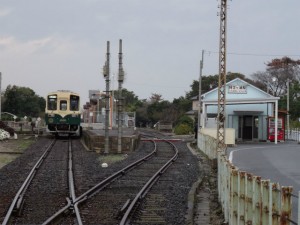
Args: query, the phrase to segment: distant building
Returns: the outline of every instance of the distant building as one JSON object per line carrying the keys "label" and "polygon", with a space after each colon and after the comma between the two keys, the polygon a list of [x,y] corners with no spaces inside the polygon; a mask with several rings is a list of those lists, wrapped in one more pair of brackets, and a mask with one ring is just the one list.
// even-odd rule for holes
{"label": "distant building", "polygon": [[[97,128],[98,127],[104,127],[105,123],[106,106],[105,99],[105,93],[98,90],[89,90],[89,102],[88,102],[83,106],[84,110],[82,114],[83,114],[83,123],[88,124],[98,124]],[[109,98],[109,127],[112,128],[117,127],[117,100],[113,97],[115,96],[110,95]],[[136,127],[135,123],[136,113],[134,112],[123,112],[123,127]]]}

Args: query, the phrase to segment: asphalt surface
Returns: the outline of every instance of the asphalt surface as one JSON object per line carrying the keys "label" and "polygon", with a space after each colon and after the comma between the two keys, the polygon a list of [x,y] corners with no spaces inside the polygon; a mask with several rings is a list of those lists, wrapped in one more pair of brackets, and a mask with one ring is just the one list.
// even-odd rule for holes
{"label": "asphalt surface", "polygon": [[[274,183],[278,182],[282,186],[293,186],[293,194],[298,196],[300,189],[300,144],[295,141],[288,141],[286,142],[280,142],[276,144],[271,142],[261,143],[241,143],[234,147],[227,148],[227,154],[231,162],[241,170],[246,171],[255,175],[260,176],[264,179],[270,179]],[[293,219],[296,219],[297,213],[297,209],[298,199],[293,197]]]}

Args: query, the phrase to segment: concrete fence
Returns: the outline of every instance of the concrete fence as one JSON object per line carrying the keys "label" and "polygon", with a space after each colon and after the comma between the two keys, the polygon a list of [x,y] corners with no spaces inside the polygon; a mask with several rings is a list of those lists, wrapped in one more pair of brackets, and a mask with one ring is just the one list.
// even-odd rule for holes
{"label": "concrete fence", "polygon": [[269,180],[264,180],[259,177],[245,171],[241,171],[230,162],[225,153],[217,150],[216,139],[212,140],[212,137],[199,133],[198,136],[198,148],[206,154],[210,159],[215,160],[217,159],[218,167],[218,185],[219,201],[220,201],[226,222],[230,225],[269,225],[298,224],[292,221],[292,187],[287,187],[281,186],[277,183],[273,183]]}

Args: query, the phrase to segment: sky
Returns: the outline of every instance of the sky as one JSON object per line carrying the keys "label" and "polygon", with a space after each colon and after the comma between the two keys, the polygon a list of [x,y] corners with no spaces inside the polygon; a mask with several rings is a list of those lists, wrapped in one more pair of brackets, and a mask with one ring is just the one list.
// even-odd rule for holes
{"label": "sky", "polygon": [[[153,93],[162,95],[163,99],[172,101],[190,91],[193,80],[199,80],[201,54],[204,49],[202,76],[219,74],[219,33],[220,23],[219,10],[220,0],[65,0],[0,0],[0,71],[2,75],[1,88],[3,92],[9,84],[31,88],[38,95],[44,97],[50,92],[58,90],[69,90],[79,93],[82,97],[82,105],[88,100],[88,90],[105,91],[105,80],[101,71],[106,59],[107,40],[110,42],[110,89],[117,89],[119,39],[123,41],[123,67],[126,75],[123,87],[131,91],[141,99],[148,99]],[[267,62],[273,59],[288,56],[295,60],[300,58],[299,0],[250,0],[235,0],[227,2],[227,72],[239,72],[250,78],[252,74],[258,71],[265,71]]]}

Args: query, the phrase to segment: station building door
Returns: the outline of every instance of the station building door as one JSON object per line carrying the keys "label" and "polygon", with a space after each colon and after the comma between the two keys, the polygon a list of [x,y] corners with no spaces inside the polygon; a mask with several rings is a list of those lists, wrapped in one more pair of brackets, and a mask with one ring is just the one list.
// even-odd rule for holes
{"label": "station building door", "polygon": [[256,115],[240,115],[238,118],[238,140],[245,141],[251,141],[258,140],[259,117]]}

